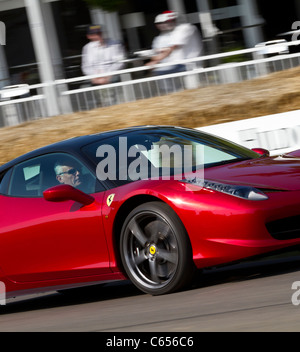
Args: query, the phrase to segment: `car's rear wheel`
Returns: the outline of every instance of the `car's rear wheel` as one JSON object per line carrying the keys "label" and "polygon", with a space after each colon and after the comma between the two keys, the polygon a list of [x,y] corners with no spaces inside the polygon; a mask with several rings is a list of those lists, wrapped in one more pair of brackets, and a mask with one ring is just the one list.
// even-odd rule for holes
{"label": "car's rear wheel", "polygon": [[194,272],[194,264],[192,258],[192,252],[190,243],[184,227],[179,219],[172,209],[166,204],[159,202],[150,202],[139,206],[132,211],[127,217],[122,228],[120,242],[120,250],[122,262],[125,270],[130,280],[141,290],[152,295],[156,295],[170,293],[178,290],[186,286],[192,279]]}

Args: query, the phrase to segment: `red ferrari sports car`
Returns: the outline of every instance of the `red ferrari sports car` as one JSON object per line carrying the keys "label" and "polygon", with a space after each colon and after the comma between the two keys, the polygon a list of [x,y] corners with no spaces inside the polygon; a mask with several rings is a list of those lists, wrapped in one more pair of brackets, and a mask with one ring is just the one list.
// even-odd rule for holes
{"label": "red ferrari sports car", "polygon": [[79,137],[54,144],[26,154],[0,167],[0,202],[1,216],[0,239],[0,282],[5,285],[7,297],[28,293],[64,289],[118,280],[130,279],[140,290],[153,295],[164,294],[181,289],[190,283],[196,269],[222,265],[300,244],[300,150],[273,158],[260,150],[253,151],[214,136],[191,129],[165,126],[144,126]]}

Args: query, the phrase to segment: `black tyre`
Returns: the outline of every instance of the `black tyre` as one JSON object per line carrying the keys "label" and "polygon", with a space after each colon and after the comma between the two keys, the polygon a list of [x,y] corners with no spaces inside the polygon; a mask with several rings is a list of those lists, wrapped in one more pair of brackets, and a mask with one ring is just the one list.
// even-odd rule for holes
{"label": "black tyre", "polygon": [[185,230],[180,220],[171,208],[164,203],[158,202],[150,202],[139,206],[132,211],[125,220],[121,233],[120,244],[120,252],[123,265],[126,272],[130,280],[142,291],[154,295],[158,295],[170,293],[183,288],[192,280],[195,268],[193,263],[191,246]]}

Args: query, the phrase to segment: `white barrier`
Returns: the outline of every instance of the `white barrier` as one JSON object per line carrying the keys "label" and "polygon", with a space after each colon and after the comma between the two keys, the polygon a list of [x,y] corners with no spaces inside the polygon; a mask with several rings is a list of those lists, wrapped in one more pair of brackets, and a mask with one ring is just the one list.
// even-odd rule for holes
{"label": "white barrier", "polygon": [[296,110],[290,112],[282,113],[261,117],[253,118],[203,127],[197,128],[199,130],[210,133],[237,143],[246,147],[251,148],[260,147],[269,150],[271,155],[277,155],[298,149],[300,149],[300,110]]}
{"label": "white barrier", "polygon": [[[172,93],[181,90],[235,82],[256,78],[274,72],[300,66],[300,53],[279,55],[267,58],[263,56],[261,48],[251,48],[242,50],[198,57],[174,63],[186,65],[187,70],[180,73],[151,77],[149,70],[155,67],[162,67],[169,66],[169,63],[156,65],[152,68],[145,66],[130,68],[110,73],[110,75],[121,77],[119,82],[100,86],[91,86],[90,79],[100,76],[86,76],[59,80],[27,86],[31,94],[30,99],[14,99],[7,101],[0,101],[0,127],[12,125],[47,116],[53,116],[54,112],[49,108],[55,91],[57,106],[59,111],[55,113],[63,114],[94,109],[103,106],[109,106]],[[233,62],[229,64],[222,64],[222,59],[230,57],[232,59],[243,56],[243,62]],[[300,41],[286,43],[287,47],[300,45]],[[271,50],[278,51],[279,45],[275,44]],[[220,63],[216,66],[209,67],[216,62]]]}

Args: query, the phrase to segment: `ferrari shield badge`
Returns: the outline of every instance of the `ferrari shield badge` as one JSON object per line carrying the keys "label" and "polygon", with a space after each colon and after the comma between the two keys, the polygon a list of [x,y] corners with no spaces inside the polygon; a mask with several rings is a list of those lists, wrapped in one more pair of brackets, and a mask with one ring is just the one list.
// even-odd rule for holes
{"label": "ferrari shield badge", "polygon": [[112,194],[108,196],[107,199],[107,205],[110,206],[112,204],[115,194]]}

